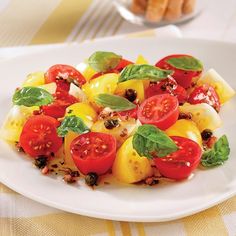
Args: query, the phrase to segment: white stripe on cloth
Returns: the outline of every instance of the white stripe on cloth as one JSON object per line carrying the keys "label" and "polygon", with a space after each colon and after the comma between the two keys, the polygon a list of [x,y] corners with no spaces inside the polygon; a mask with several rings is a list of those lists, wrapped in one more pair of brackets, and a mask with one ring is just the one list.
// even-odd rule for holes
{"label": "white stripe on cloth", "polygon": [[6,193],[0,193],[0,217],[7,217],[11,218],[20,217],[31,217],[44,215],[48,214],[61,212],[62,211],[41,204],[27,198],[21,195],[18,195]]}
{"label": "white stripe on cloth", "polygon": [[228,231],[228,235],[231,236],[235,236],[236,234],[236,220],[235,222],[236,216],[236,212],[234,212],[223,216],[224,224],[225,222],[225,227],[226,227]]}

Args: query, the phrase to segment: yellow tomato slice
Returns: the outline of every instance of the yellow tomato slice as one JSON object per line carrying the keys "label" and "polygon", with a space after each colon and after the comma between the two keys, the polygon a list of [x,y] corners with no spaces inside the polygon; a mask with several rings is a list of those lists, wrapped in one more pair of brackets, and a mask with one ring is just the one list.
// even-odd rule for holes
{"label": "yellow tomato slice", "polygon": [[114,73],[107,73],[109,74],[105,74],[94,79],[85,84],[82,88],[87,97],[90,102],[94,102],[94,97],[102,93],[114,94],[114,93],[116,89],[119,76],[118,74]]}
{"label": "yellow tomato slice", "polygon": [[198,128],[194,122],[190,120],[181,119],[179,120],[165,131],[168,136],[176,136],[185,137],[190,139],[196,142],[201,146],[202,145],[202,141],[201,134]]}
{"label": "yellow tomato slice", "polygon": [[139,156],[135,149],[133,149],[132,141],[132,137],[129,137],[123,144],[119,149],[114,163],[113,165],[112,172],[115,177],[120,181],[126,183],[134,183],[145,179],[148,177],[153,175],[153,171],[149,160],[145,157],[143,157]]}
{"label": "yellow tomato slice", "polygon": [[81,118],[88,127],[90,128],[97,119],[97,114],[95,110],[94,110],[92,106],[87,103],[83,102],[79,103],[75,103],[67,107],[65,116],[69,116],[74,115]]}
{"label": "yellow tomato slice", "polygon": [[115,94],[119,95],[124,97],[125,95],[126,90],[131,89],[135,90],[137,93],[137,99],[140,103],[141,102],[144,100],[144,90],[143,81],[139,80],[130,80],[118,84],[116,90],[115,89]]}
{"label": "yellow tomato slice", "polygon": [[43,85],[45,84],[44,73],[45,72],[35,72],[30,74],[29,74],[24,82],[23,81],[22,87],[33,86],[38,86]]}

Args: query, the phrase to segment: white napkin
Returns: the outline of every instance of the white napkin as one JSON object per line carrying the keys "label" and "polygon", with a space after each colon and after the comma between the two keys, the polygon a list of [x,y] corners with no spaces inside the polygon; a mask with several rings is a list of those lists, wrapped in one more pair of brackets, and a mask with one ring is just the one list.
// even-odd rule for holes
{"label": "white napkin", "polygon": [[[65,44],[63,43],[59,44],[55,44],[39,45],[28,46],[16,47],[12,47],[0,48],[0,60],[8,59],[17,56],[29,53],[45,50],[51,48],[58,48]],[[179,28],[174,25],[170,25],[158,28],[157,28],[150,30],[132,33],[128,35],[135,37],[139,35],[141,36],[139,37],[153,37],[164,38],[175,37],[180,38],[182,37],[182,33],[180,32]],[[98,41],[110,38],[123,38],[127,37],[127,33],[126,35],[121,35],[110,37],[102,38],[98,38],[93,41]],[[73,43],[69,43],[72,44],[77,44],[77,42]]]}

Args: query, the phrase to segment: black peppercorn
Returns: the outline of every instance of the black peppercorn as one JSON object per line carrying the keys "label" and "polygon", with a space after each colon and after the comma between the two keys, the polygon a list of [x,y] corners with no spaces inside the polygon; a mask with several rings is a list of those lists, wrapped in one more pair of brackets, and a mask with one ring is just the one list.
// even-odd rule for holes
{"label": "black peppercorn", "polygon": [[104,121],[104,125],[106,128],[107,129],[112,129],[118,126],[119,124],[119,123],[118,119],[108,119]]}
{"label": "black peppercorn", "polygon": [[202,131],[201,136],[204,141],[206,141],[210,139],[212,137],[213,133],[211,130],[207,129],[206,129]]}
{"label": "black peppercorn", "polygon": [[46,156],[39,156],[36,160],[35,158],[35,163],[34,161],[35,166],[39,168],[39,169],[43,169],[47,164],[48,160]]}
{"label": "black peppercorn", "polygon": [[125,98],[129,100],[131,102],[135,101],[136,97],[137,99],[137,94],[136,90],[132,89],[126,89],[125,94]]}
{"label": "black peppercorn", "polygon": [[95,173],[93,172],[88,173],[85,177],[85,181],[88,186],[92,186],[97,185],[98,177],[99,176]]}

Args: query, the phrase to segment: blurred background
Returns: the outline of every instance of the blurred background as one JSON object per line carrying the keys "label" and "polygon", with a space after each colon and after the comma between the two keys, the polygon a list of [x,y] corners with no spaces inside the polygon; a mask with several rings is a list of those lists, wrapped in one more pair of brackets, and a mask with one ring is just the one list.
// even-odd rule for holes
{"label": "blurred background", "polygon": [[[158,27],[168,24],[177,24],[184,37],[204,38],[236,42],[236,0],[196,0],[195,4],[190,2],[193,0],[168,0],[153,0],[51,0],[20,0],[0,0],[0,47],[17,46],[39,44],[46,44],[66,42],[80,42],[85,40],[117,35],[140,31]],[[183,5],[188,1],[190,5],[190,10],[189,14]]]}

